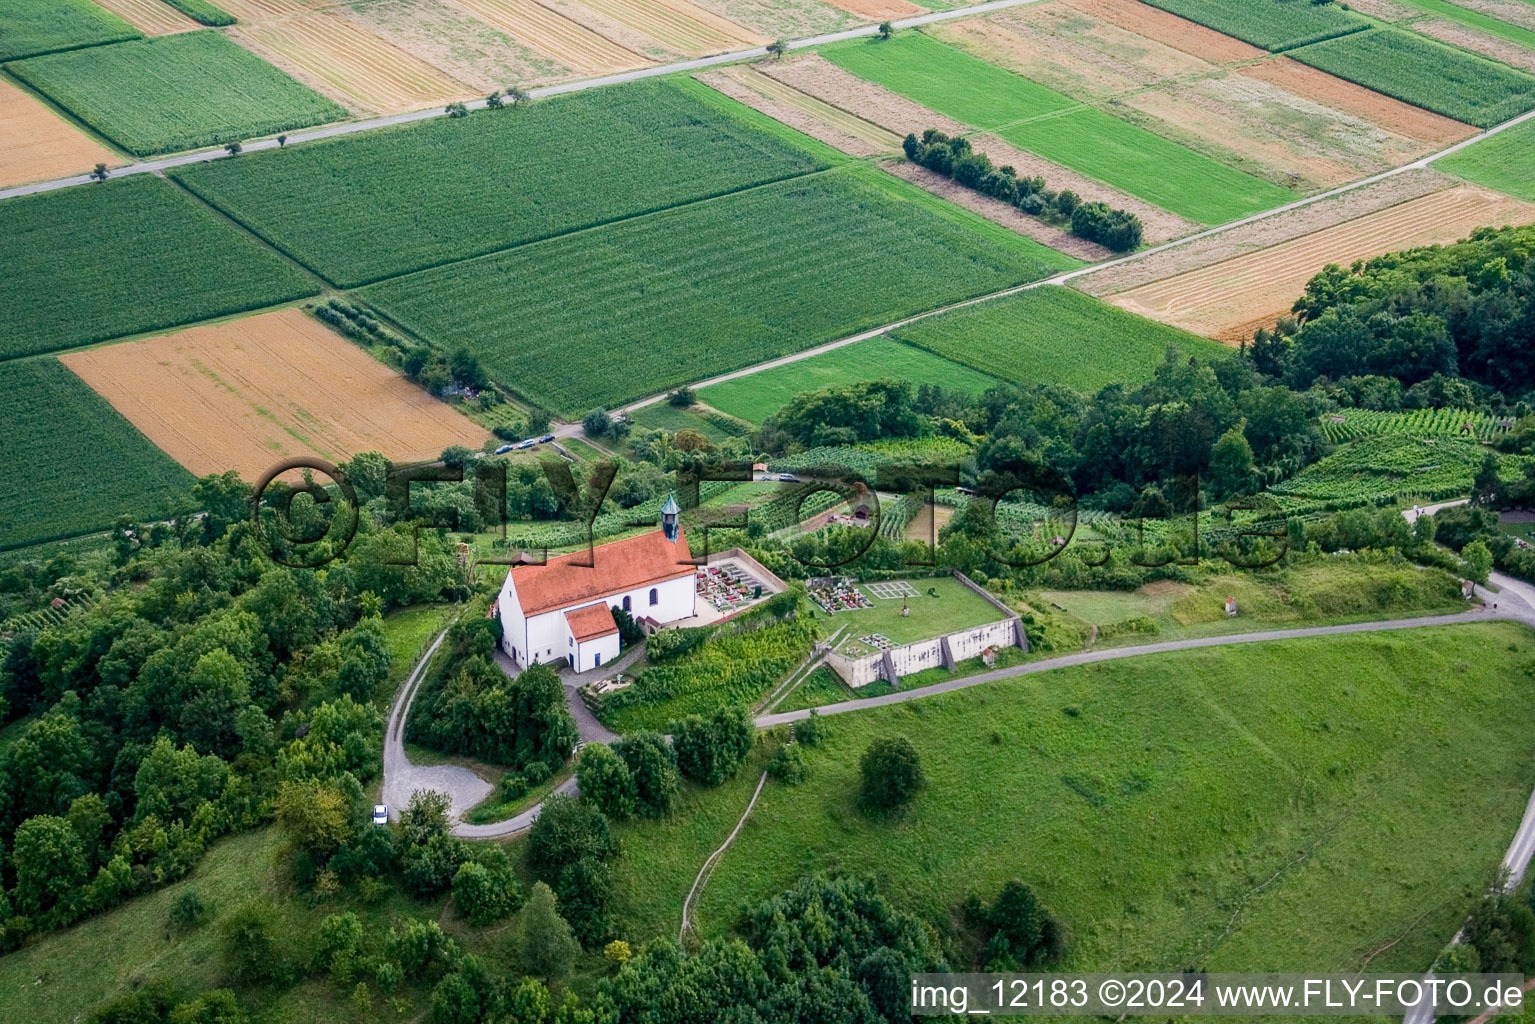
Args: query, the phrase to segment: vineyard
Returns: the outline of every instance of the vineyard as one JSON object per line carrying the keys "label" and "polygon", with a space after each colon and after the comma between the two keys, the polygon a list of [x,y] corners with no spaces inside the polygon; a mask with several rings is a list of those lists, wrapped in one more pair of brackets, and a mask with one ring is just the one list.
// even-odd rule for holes
{"label": "vineyard", "polygon": [[1451,409],[1423,409],[1404,412],[1390,412],[1355,409],[1349,409],[1322,416],[1319,422],[1323,434],[1330,443],[1342,443],[1368,437],[1403,435],[1417,437],[1458,437],[1479,441],[1495,441],[1510,430],[1513,421],[1484,413]]}
{"label": "vineyard", "polygon": [[6,329],[0,344],[0,358],[46,352],[271,305],[313,294],[318,287],[303,273],[164,180],[145,175],[0,202],[0,238],[6,239],[5,272],[0,278],[0,309],[5,309]]}
{"label": "vineyard", "polygon": [[371,286],[361,296],[402,326],[447,350],[467,345],[494,379],[512,383],[527,400],[569,416],[782,355],[940,305],[1037,278],[1066,258],[950,208],[930,205],[904,183],[871,169],[852,167],[775,184]]}
{"label": "vineyard", "polygon": [[8,65],[8,70],[122,148],[138,156],[223,144],[346,118],[345,110],[214,31],[204,30],[38,57]]}
{"label": "vineyard", "polygon": [[[1290,479],[1270,489],[1284,512],[1293,514],[1390,505],[1400,501],[1425,503],[1463,496],[1469,491],[1475,472],[1490,450],[1478,442],[1447,437],[1425,438],[1395,435],[1374,437],[1352,443],[1327,456]],[[1525,458],[1495,453],[1502,477],[1509,479],[1520,477]]]}
{"label": "vineyard", "polygon": [[0,489],[0,550],[107,528],[121,515],[143,517],[169,511],[173,501],[190,487],[192,477],[156,448],[81,381],[53,358],[0,363],[0,424],[7,439],[0,462],[6,485]]}
{"label": "vineyard", "polygon": [[[616,90],[594,91],[461,119],[440,119],[180,169],[174,175],[189,188],[331,280],[349,287],[816,170],[823,165],[804,152],[695,100],[689,91],[670,84],[645,83]],[[488,188],[488,182],[535,182],[538,188]]]}
{"label": "vineyard", "polygon": [[1500,64],[1406,32],[1381,29],[1335,39],[1303,48],[1291,54],[1296,60],[1395,98],[1478,127],[1490,128],[1535,106],[1535,77]]}
{"label": "vineyard", "polygon": [[1257,46],[1277,52],[1369,28],[1369,21],[1339,5],[1298,0],[1282,3],[1269,0],[1146,0],[1149,4]]}

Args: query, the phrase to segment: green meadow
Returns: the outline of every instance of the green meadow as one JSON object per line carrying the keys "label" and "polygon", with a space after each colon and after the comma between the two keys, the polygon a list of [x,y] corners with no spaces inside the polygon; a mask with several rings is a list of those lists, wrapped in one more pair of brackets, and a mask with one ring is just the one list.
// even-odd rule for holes
{"label": "green meadow", "polygon": [[1479,142],[1435,163],[1434,168],[1530,201],[1535,201],[1535,121],[1529,121]]}

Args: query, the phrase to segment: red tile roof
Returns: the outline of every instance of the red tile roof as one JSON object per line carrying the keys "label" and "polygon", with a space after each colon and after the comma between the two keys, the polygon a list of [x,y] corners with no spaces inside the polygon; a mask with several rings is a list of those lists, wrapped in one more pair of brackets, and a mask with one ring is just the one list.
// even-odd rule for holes
{"label": "red tile roof", "polygon": [[670,580],[692,575],[696,570],[683,532],[679,528],[676,542],[669,541],[661,530],[597,546],[590,552],[582,550],[548,559],[547,565],[520,565],[512,568],[511,577],[523,614],[530,616]]}
{"label": "red tile roof", "polygon": [[578,643],[617,632],[617,626],[609,607],[604,601],[564,613],[573,637]]}

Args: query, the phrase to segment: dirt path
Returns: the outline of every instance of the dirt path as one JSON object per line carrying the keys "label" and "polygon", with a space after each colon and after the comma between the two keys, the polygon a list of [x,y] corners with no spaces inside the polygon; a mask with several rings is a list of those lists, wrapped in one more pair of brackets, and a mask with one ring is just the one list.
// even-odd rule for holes
{"label": "dirt path", "polygon": [[684,941],[690,922],[689,917],[691,909],[720,859],[744,826],[762,791],[768,776],[765,770],[761,775],[752,797],[735,826],[721,845],[706,860],[695,879],[684,901],[681,924],[679,931],[679,943]]}

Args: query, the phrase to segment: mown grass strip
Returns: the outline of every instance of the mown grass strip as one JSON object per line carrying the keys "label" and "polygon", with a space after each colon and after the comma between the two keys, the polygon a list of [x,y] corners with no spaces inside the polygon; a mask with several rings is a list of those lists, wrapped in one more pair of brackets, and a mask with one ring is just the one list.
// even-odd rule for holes
{"label": "mown grass strip", "polygon": [[1471,28],[1515,43],[1535,50],[1535,32],[1445,0],[1399,0],[1409,6]]}
{"label": "mown grass strip", "polygon": [[569,416],[803,349],[944,304],[1042,277],[1077,262],[970,215],[873,169],[857,166],[787,181],[377,284],[358,294],[408,329],[448,349],[464,344],[478,355],[491,374],[546,407]]}
{"label": "mown grass strip", "polygon": [[1434,168],[1530,201],[1535,201],[1535,121],[1529,121],[1481,141],[1435,163]]}
{"label": "mown grass strip", "polygon": [[203,25],[217,27],[235,25],[238,19],[206,0],[164,0],[164,2]]}
{"label": "mown grass strip", "polygon": [[442,118],[178,169],[174,178],[331,282],[352,287],[822,169],[835,162],[797,133],[760,131],[761,123],[700,99],[698,90],[668,82],[646,82],[581,93],[459,119]]}
{"label": "mown grass strip", "polygon": [[1486,59],[1413,34],[1390,29],[1377,29],[1323,42],[1291,51],[1290,57],[1328,73],[1442,115],[1487,129],[1535,107],[1535,77]]}
{"label": "mown grass strip", "polygon": [[1052,384],[1091,394],[1115,382],[1135,386],[1148,381],[1169,348],[1203,360],[1229,358],[1230,350],[1217,343],[1135,315],[1069,288],[1046,286],[942,314],[893,331],[894,337],[995,377],[1021,385]]}

